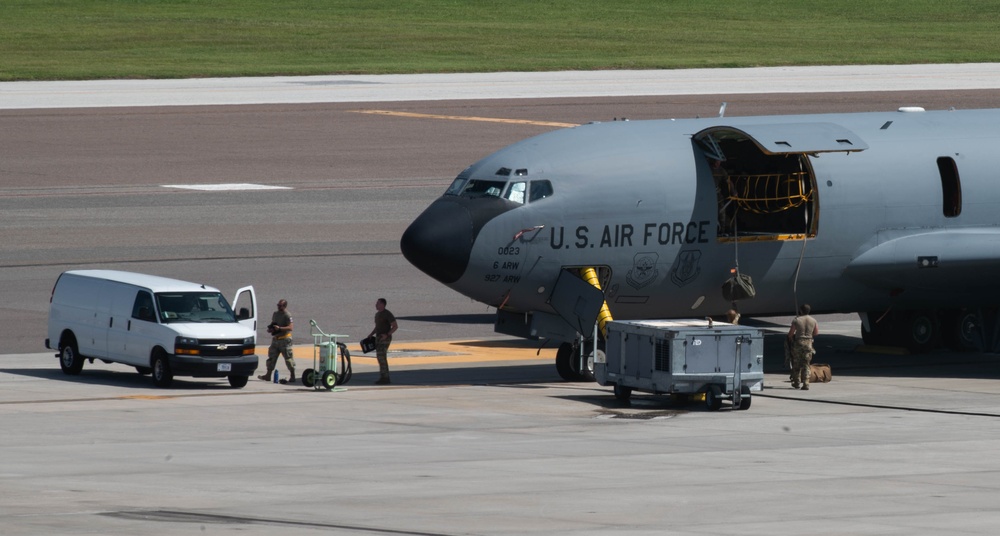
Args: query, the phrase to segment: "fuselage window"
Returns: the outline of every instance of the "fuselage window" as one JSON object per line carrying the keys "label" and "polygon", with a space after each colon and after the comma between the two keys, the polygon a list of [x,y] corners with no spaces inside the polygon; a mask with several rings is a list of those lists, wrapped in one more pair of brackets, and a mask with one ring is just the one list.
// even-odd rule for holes
{"label": "fuselage window", "polygon": [[527,183],[525,182],[512,182],[509,187],[505,195],[505,198],[513,202],[521,204],[525,203],[525,195]]}
{"label": "fuselage window", "polygon": [[534,202],[553,195],[553,189],[550,181],[546,180],[535,180],[530,182],[529,197],[529,202]]}
{"label": "fuselage window", "polygon": [[945,217],[957,217],[961,212],[962,204],[961,187],[956,162],[950,157],[941,157],[936,160],[941,178],[943,198],[943,212]]}

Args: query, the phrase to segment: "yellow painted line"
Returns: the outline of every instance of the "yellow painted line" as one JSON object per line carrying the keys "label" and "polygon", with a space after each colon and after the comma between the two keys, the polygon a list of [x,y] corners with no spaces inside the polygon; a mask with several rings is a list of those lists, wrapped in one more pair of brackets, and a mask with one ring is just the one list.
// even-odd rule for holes
{"label": "yellow painted line", "polygon": [[485,122],[509,124],[517,124],[563,128],[580,126],[579,124],[555,122],[517,119],[496,118],[469,116],[461,116],[417,113],[385,110],[353,110],[354,113],[370,114],[412,118],[429,119],[438,119],[458,121],[464,121]]}
{"label": "yellow painted line", "polygon": [[[428,341],[416,342],[394,341],[389,350],[390,365],[395,366],[484,362],[497,361],[530,361],[539,360],[555,362],[556,348],[547,347],[540,350],[536,347],[511,346],[510,341],[472,341]],[[295,360],[304,364],[313,360],[314,345],[294,345]],[[375,363],[375,353],[363,354],[358,345],[347,345],[353,362],[359,359],[369,359]],[[435,353],[439,355],[411,356],[398,356],[393,353],[405,353],[409,351]]]}

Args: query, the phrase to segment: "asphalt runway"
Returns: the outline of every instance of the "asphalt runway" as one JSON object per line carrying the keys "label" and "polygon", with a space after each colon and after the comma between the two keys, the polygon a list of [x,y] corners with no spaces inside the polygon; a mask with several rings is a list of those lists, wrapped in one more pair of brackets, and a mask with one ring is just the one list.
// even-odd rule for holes
{"label": "asphalt runway", "polygon": [[[258,289],[261,313],[267,318],[278,298],[288,299],[290,312],[301,321],[314,318],[322,327],[360,339],[369,332],[376,298],[385,297],[400,320],[400,340],[426,340],[492,336],[492,310],[458,295],[410,266],[399,253],[398,240],[404,229],[467,165],[515,141],[556,128],[551,123],[578,124],[593,121],[717,115],[722,102],[727,102],[726,115],[891,110],[907,104],[933,109],[990,107],[1000,101],[1000,89],[970,91],[687,96],[308,104],[298,105],[0,110],[0,225],[5,234],[0,246],[0,325],[18,325],[0,334],[0,354],[43,351],[48,300],[55,279],[63,270],[83,268],[122,269],[202,282],[231,293],[248,283]],[[246,183],[289,188],[280,190],[200,191],[163,186]]]}
{"label": "asphalt runway", "polygon": [[[992,355],[938,353],[918,356],[860,353],[857,321],[845,314],[822,317],[818,360],[832,363],[835,380],[806,392],[791,390],[774,349],[781,336],[768,336],[766,388],[743,413],[643,396],[626,408],[600,385],[557,382],[550,350],[494,336],[491,309],[463,298],[407,265],[397,250],[401,231],[465,166],[505,145],[554,128],[555,123],[717,115],[723,101],[728,115],[890,110],[909,105],[931,109],[996,107],[1000,89],[929,91],[685,95],[151,107],[0,109],[0,254],[0,412],[0,534],[70,534],[577,534],[992,534],[999,520],[1000,460],[1000,361]],[[43,345],[49,292],[61,270],[92,267],[124,269],[204,282],[229,292],[253,283],[265,318],[283,297],[296,319],[299,369],[311,365],[307,319],[357,340],[370,330],[375,299],[383,295],[401,322],[391,361],[394,385],[376,388],[374,359],[354,353],[354,377],[342,392],[322,392],[254,380],[241,391],[209,380],[179,378],[170,389],[158,389],[126,366],[87,363],[80,377],[66,377]],[[206,192],[172,186],[248,182],[287,189]],[[788,319],[747,319],[780,333]]]}

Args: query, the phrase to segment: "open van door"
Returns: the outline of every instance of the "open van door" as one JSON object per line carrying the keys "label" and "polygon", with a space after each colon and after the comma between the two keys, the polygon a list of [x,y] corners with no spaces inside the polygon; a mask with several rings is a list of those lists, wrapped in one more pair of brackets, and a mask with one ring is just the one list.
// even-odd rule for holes
{"label": "open van door", "polygon": [[236,315],[237,321],[241,324],[246,326],[254,331],[254,341],[256,345],[257,331],[257,303],[254,288],[251,286],[241,288],[237,291],[232,303],[233,309]]}

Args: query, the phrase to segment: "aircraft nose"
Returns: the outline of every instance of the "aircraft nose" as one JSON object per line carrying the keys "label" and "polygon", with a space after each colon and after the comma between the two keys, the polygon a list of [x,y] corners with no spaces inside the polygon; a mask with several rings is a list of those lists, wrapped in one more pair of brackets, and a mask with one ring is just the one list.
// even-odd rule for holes
{"label": "aircraft nose", "polygon": [[400,243],[401,252],[408,261],[420,270],[441,282],[447,284],[453,283],[459,279],[465,271],[470,259],[474,237],[473,221],[470,212],[466,207],[447,199],[438,199],[429,206],[403,233]]}

